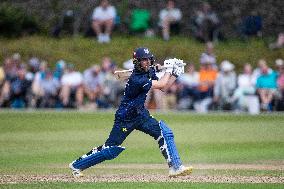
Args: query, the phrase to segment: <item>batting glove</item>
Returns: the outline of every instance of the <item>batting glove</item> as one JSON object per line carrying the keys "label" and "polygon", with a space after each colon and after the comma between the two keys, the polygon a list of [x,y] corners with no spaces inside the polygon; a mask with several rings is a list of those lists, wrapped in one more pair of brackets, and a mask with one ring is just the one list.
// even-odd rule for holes
{"label": "batting glove", "polygon": [[177,66],[175,63],[174,65],[172,75],[176,77],[176,78],[180,76],[183,72],[183,67]]}
{"label": "batting glove", "polygon": [[175,64],[175,60],[173,59],[168,59],[164,61],[164,64],[165,72],[170,73],[172,74],[174,65]]}

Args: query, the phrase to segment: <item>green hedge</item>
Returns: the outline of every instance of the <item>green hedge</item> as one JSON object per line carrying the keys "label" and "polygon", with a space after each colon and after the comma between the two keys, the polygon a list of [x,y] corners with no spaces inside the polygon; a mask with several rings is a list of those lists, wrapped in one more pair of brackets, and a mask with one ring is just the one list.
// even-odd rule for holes
{"label": "green hedge", "polygon": [[0,5],[0,35],[7,37],[18,37],[27,34],[32,34],[38,31],[39,29],[39,25],[35,17],[32,16],[27,14],[26,13],[23,9],[12,6],[6,3],[4,3]]}

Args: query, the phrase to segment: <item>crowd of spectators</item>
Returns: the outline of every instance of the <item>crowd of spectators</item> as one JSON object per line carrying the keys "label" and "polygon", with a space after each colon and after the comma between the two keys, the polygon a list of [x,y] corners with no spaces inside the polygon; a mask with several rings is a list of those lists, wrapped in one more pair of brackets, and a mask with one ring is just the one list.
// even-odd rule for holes
{"label": "crowd of spectators", "polygon": [[[257,114],[262,111],[284,110],[284,61],[278,58],[275,62],[275,70],[269,67],[264,59],[258,60],[258,67],[254,69],[250,63],[244,63],[243,72],[238,75],[235,71],[235,65],[228,60],[224,60],[218,63],[214,51],[214,42],[224,38],[221,31],[222,21],[209,3],[203,2],[192,18],[191,31],[195,38],[205,43],[205,51],[200,55],[199,64],[187,64],[186,71],[167,92],[163,92],[156,90],[151,91],[146,102],[148,107],[163,110],[169,109],[186,110],[193,110],[199,112],[207,112],[211,110],[218,110],[247,111],[251,114]],[[31,57],[25,64],[20,54],[16,53],[10,57],[6,57],[0,69],[0,107],[23,108],[88,108],[92,109],[101,108],[113,108],[117,107],[123,94],[125,82],[115,79],[113,72],[118,69],[111,57],[103,57],[101,64],[94,64],[81,73],[77,70],[75,65],[59,60],[54,66],[38,57]],[[90,28],[95,35],[99,43],[110,43],[112,30],[119,21],[116,9],[108,0],[101,0],[99,6],[94,8],[91,18]],[[168,0],[164,7],[160,10],[157,22],[157,27],[163,39],[168,42],[172,33],[178,33],[182,25],[183,13],[175,1]],[[146,36],[154,36],[153,24],[151,20],[151,12],[143,7],[141,1],[135,1],[129,16],[129,28],[131,33],[143,32]],[[253,35],[261,37],[262,19],[256,12],[252,12],[240,22],[239,31],[242,37],[246,38]],[[57,38],[63,30],[67,28],[69,34],[73,33],[72,21],[75,13],[68,9],[61,23],[54,28],[53,35]],[[274,43],[269,44],[269,49],[276,49],[284,47],[284,36],[281,32]],[[133,68],[132,58],[123,63],[124,70]]]}
{"label": "crowd of spectators", "polygon": [[[244,64],[242,73],[236,74],[234,64],[228,60],[224,60],[218,65],[214,51],[214,45],[209,41],[205,46],[205,52],[201,53],[199,64],[190,63],[186,66],[185,73],[181,75],[172,87],[165,92],[154,90],[149,93],[146,105],[150,108],[161,110],[173,109],[180,110],[192,110],[203,113],[213,110],[233,111],[238,112],[243,111],[247,111],[251,114],[257,114],[263,111],[284,111],[284,62],[281,58],[275,61],[275,70],[269,67],[264,59],[258,60],[258,65],[254,70],[249,63]],[[77,71],[75,65],[68,63],[63,60],[57,61],[52,71],[49,63],[36,57],[30,58],[25,65],[20,54],[16,53],[10,57],[6,57],[2,67],[0,67],[0,107],[21,108],[69,108],[90,109],[94,110],[98,108],[116,108],[119,104],[123,93],[125,82],[116,79],[113,74],[115,70],[119,69],[110,57],[104,57],[100,64],[95,64],[88,68],[82,72]],[[134,68],[130,59],[123,64],[124,68]],[[163,75],[163,72],[158,72],[158,77]],[[197,65],[200,69],[195,69]]]}
{"label": "crowd of spectators", "polygon": [[118,104],[124,88],[123,82],[116,80],[113,73],[116,68],[116,66],[112,60],[108,57],[103,57],[101,65],[94,65],[86,70],[82,73],[76,70],[76,68],[73,64],[67,63],[63,60],[59,60],[56,65],[53,71],[47,62],[35,57],[30,58],[27,64],[23,63],[21,56],[16,52],[12,57],[8,57],[4,60],[3,67],[0,68],[0,107],[23,108],[29,107],[32,108],[86,108],[86,106],[94,108],[107,108],[116,107]]}
{"label": "crowd of spectators", "polygon": [[[227,39],[222,29],[224,22],[218,14],[218,12],[213,9],[209,2],[200,2],[198,7],[192,11],[190,18],[183,15],[182,7],[174,0],[167,0],[156,16],[144,5],[143,1],[134,1],[130,3],[124,19],[118,12],[116,7],[108,0],[100,0],[98,6],[94,7],[92,14],[89,17],[90,22],[89,26],[85,32],[85,36],[95,36],[99,43],[110,43],[113,30],[118,28],[123,31],[133,35],[140,34],[144,35],[146,37],[161,36],[165,41],[169,41],[172,34],[178,35],[182,29],[184,33],[189,34],[197,40],[205,43],[210,42],[214,42]],[[262,37],[263,23],[263,18],[256,10],[250,10],[240,19],[239,23],[236,23],[232,26],[238,36],[242,39],[246,40],[253,36]],[[69,9],[64,12],[61,20],[52,30],[52,35],[55,37],[59,37],[61,33],[70,34],[77,34],[74,30],[78,29],[75,23],[75,11]],[[284,38],[283,32],[280,32],[275,42],[268,44],[268,47],[272,50],[282,48],[284,47]]]}

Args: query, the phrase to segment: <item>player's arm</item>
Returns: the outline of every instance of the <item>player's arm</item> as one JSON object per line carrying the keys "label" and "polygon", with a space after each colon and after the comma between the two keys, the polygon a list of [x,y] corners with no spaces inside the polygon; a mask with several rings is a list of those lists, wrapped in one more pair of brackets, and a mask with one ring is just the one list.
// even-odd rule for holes
{"label": "player's arm", "polygon": [[152,80],[152,88],[155,89],[159,89],[163,91],[165,91],[163,90],[167,87],[169,80],[170,82],[171,74],[170,72],[166,72],[159,80]]}

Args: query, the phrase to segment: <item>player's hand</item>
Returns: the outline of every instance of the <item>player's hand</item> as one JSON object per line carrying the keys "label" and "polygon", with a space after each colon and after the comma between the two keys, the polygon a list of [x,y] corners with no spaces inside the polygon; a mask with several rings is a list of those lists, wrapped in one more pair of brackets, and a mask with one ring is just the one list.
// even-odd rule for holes
{"label": "player's hand", "polygon": [[164,64],[165,72],[171,73],[172,75],[174,64],[175,64],[175,60],[173,59],[168,59],[164,61]]}

